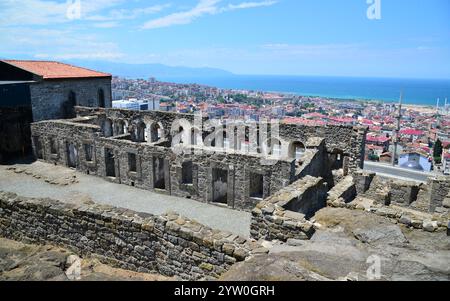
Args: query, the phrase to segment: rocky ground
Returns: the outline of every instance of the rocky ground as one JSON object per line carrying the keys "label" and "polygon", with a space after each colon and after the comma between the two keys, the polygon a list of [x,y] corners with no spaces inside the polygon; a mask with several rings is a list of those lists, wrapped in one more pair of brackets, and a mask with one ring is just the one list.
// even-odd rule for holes
{"label": "rocky ground", "polygon": [[[76,279],[82,281],[165,281],[173,279],[158,275],[138,273],[114,268],[100,263],[98,260],[91,258],[80,259],[68,250],[53,246],[41,246],[25,244],[6,239],[0,238],[0,281],[67,281]],[[81,273],[80,278],[73,276],[73,267],[77,259],[80,260],[81,268]]]}
{"label": "rocky ground", "polygon": [[[315,219],[323,227],[308,241],[300,241],[292,240],[285,244],[274,242],[264,244],[270,249],[270,253],[266,255],[260,255],[232,267],[230,271],[223,276],[222,280],[327,280],[357,280],[362,281],[369,280],[404,280],[408,281],[425,280],[450,280],[450,239],[445,232],[430,233],[418,230],[412,230],[400,225],[395,224],[389,219],[359,210],[325,208],[318,212]],[[376,262],[380,260],[379,278],[376,272]]]}

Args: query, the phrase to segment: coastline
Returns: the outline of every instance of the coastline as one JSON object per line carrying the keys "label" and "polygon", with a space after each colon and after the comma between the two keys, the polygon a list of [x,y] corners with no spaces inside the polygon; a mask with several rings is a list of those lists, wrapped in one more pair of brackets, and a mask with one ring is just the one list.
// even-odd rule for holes
{"label": "coastline", "polygon": [[402,90],[404,93],[403,104],[413,107],[419,107],[436,108],[436,99],[441,98],[441,107],[443,106],[443,102],[446,97],[450,98],[450,81],[444,80],[431,80],[379,78],[319,77],[307,77],[301,76],[297,77],[275,76],[271,77],[263,76],[234,76],[236,77],[218,78],[160,78],[164,82],[169,82],[183,84],[196,84],[225,90],[257,92],[293,96],[301,96],[305,97],[327,99],[335,101],[349,101],[363,103],[378,103],[395,104],[399,102],[400,94]]}

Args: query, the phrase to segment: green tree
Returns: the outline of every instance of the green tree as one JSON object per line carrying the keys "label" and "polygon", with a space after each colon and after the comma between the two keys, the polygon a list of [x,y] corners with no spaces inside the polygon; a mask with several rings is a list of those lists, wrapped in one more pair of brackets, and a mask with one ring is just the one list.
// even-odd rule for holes
{"label": "green tree", "polygon": [[438,139],[435,143],[433,150],[433,157],[436,158],[440,158],[442,155],[443,149],[442,142]]}

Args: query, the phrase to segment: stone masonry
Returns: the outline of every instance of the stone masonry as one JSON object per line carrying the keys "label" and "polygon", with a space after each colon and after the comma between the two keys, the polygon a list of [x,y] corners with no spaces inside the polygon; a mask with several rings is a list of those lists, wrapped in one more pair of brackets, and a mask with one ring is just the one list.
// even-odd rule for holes
{"label": "stone masonry", "polygon": [[214,279],[219,277],[235,263],[244,260],[254,252],[267,252],[264,248],[246,239],[230,233],[210,229],[192,220],[186,219],[173,212],[162,216],[156,216],[103,205],[74,205],[48,199],[32,199],[19,197],[15,194],[0,192],[0,236],[16,240],[43,244],[50,243],[71,249],[81,255],[95,255],[104,262],[121,268],[143,272],[157,272],[167,276],[176,276],[186,280]]}
{"label": "stone masonry", "polygon": [[[112,104],[111,78],[95,78],[91,79],[78,79],[62,80],[40,81],[30,84],[30,90],[33,118],[34,122],[45,120],[65,118],[66,111],[73,109],[73,106],[81,106],[96,107],[100,106],[100,98],[103,96],[104,106],[110,108]],[[73,99],[69,99],[72,92],[73,94]],[[73,101],[73,104],[68,103]]]}
{"label": "stone masonry", "polygon": [[314,233],[313,223],[308,220],[315,212],[326,206],[326,195],[327,191],[326,184],[322,178],[315,178],[310,176],[306,176],[280,191],[271,197],[258,204],[252,212],[251,231],[251,236],[256,239],[275,240],[287,241],[289,239],[309,239]]}
{"label": "stone masonry", "polygon": [[[74,168],[82,172],[100,176],[110,181],[166,194],[195,199],[202,202],[227,206],[231,208],[250,211],[262,200],[269,197],[295,181],[309,175],[324,178],[330,189],[333,185],[331,169],[336,168],[349,169],[356,172],[349,162],[356,162],[363,147],[360,130],[349,127],[326,127],[317,132],[323,137],[337,137],[334,141],[314,136],[313,129],[298,127],[296,135],[292,125],[281,124],[279,141],[282,155],[274,160],[262,151],[271,147],[264,138],[258,147],[259,151],[244,151],[235,146],[231,148],[218,145],[209,146],[205,144],[212,131],[207,119],[201,118],[203,128],[197,128],[194,115],[164,112],[85,108],[79,107],[77,119],[42,121],[32,125],[33,148],[37,158],[44,161]],[[296,158],[295,145],[304,146],[304,152],[301,158]],[[178,136],[182,143],[175,146],[174,141]],[[269,126],[268,136],[272,136],[274,130]],[[348,138],[347,143],[337,145],[335,141],[341,142]],[[342,139],[336,139],[339,134],[343,135]],[[261,128],[269,125],[259,124]]]}

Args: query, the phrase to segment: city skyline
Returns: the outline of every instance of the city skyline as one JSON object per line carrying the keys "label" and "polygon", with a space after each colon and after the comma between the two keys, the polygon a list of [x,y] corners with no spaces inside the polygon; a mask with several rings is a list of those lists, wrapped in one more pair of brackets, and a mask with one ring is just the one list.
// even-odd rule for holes
{"label": "city skyline", "polygon": [[348,1],[344,4],[331,1],[256,0],[252,1],[239,0],[145,1],[80,1],[79,12],[76,6],[78,2],[32,0],[20,1],[0,1],[0,28],[5,34],[0,37],[0,57],[9,58],[45,60],[87,60],[132,63],[158,63],[172,66],[207,67],[223,69],[237,74],[339,76],[372,77],[429,78],[450,79],[450,2],[443,0],[435,0],[424,2],[416,0],[381,1],[380,19],[371,20],[367,14],[373,4],[363,0]]}

